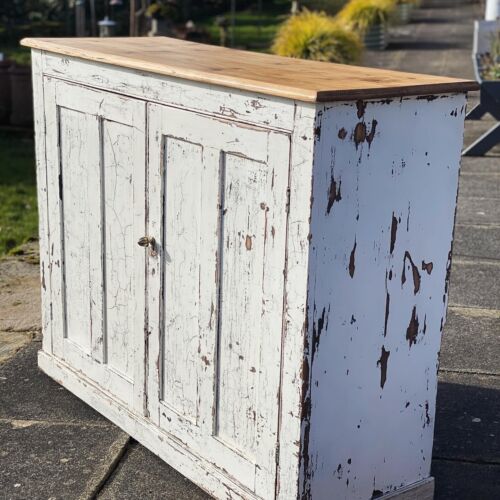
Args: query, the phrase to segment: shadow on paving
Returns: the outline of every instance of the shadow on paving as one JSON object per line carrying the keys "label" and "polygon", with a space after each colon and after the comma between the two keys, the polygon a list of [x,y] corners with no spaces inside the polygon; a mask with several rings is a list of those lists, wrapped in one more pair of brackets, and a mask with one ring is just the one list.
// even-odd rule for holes
{"label": "shadow on paving", "polygon": [[100,500],[132,499],[143,498],[149,500],[208,500],[212,498],[174,469],[169,466],[158,457],[135,441],[131,440],[123,459],[96,498]]}
{"label": "shadow on paving", "polygon": [[127,435],[92,409],[37,369],[36,353],[42,346],[36,340],[0,367],[0,498],[12,500],[44,499],[67,500],[92,497],[99,488],[111,465],[120,456],[125,445],[129,439]]}
{"label": "shadow on paving", "polygon": [[433,462],[431,472],[436,481],[435,500],[495,500],[500,498],[500,382],[498,377],[475,376],[460,374],[445,374],[447,382],[440,382],[438,386],[438,394]]}

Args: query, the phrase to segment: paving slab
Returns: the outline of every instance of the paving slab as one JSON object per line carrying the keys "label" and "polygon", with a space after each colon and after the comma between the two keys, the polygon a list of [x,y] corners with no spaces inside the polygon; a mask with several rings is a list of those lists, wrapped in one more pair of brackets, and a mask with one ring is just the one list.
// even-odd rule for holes
{"label": "paving slab", "polygon": [[453,246],[453,253],[455,258],[466,257],[472,258],[475,257],[481,259],[498,259],[500,251],[500,223],[498,226],[478,225],[456,225]]}
{"label": "paving slab", "polygon": [[363,60],[367,65],[413,72],[419,72],[447,76],[470,78],[474,76],[471,60],[472,34],[472,19],[479,19],[484,17],[484,11],[479,4],[458,8],[454,2],[442,8],[416,9],[412,14],[412,23],[406,26],[393,28],[391,42],[387,50],[378,52],[367,51]]}
{"label": "paving slab", "polygon": [[151,452],[133,441],[113,475],[97,497],[100,500],[136,500],[140,498],[151,500],[208,500],[212,498]]}
{"label": "paving slab", "polygon": [[500,203],[500,173],[476,173],[462,172],[460,177],[459,194],[460,197],[486,198],[496,198]]}
{"label": "paving slab", "polygon": [[488,154],[483,157],[473,157],[463,156],[461,159],[461,172],[488,173],[500,173],[500,153],[498,154],[489,152]]}
{"label": "paving slab", "polygon": [[494,373],[500,375],[500,311],[486,311],[473,308],[449,308],[442,340],[440,360],[440,368],[447,370]]}
{"label": "paving slab", "polygon": [[439,377],[433,458],[452,459],[466,461],[500,463],[500,377],[445,372],[441,372]]}
{"label": "paving slab", "polygon": [[470,198],[458,197],[458,203],[456,221],[459,224],[478,224],[499,225],[500,217],[500,204],[498,199],[490,198]]}
{"label": "paving slab", "polygon": [[0,497],[11,500],[43,499],[58,500],[74,500],[91,498],[108,472],[109,468],[120,454],[128,438],[122,431],[115,427],[90,427],[68,423],[56,424],[23,420],[7,421],[1,420],[0,425]]}
{"label": "paving slab", "polygon": [[111,423],[75,396],[40,371],[37,366],[37,352],[41,347],[41,342],[34,342],[19,352],[16,356],[0,366],[0,418],[20,419],[65,422],[76,422],[84,424],[100,424],[108,427]]}
{"label": "paving slab", "polygon": [[479,260],[475,259],[456,258],[453,262],[451,271],[449,304],[453,306],[476,307],[480,308],[500,310],[500,261]]}
{"label": "paving slab", "polygon": [[433,460],[431,472],[435,479],[435,493],[434,500],[496,500],[500,498],[500,465],[475,464],[451,461]]}
{"label": "paving slab", "polygon": [[[496,121],[489,114],[485,114],[481,120],[466,120],[465,124],[464,135],[464,145],[466,146],[470,145],[470,144],[496,124]],[[490,150],[491,152],[490,154],[499,152],[498,146],[496,146]]]}

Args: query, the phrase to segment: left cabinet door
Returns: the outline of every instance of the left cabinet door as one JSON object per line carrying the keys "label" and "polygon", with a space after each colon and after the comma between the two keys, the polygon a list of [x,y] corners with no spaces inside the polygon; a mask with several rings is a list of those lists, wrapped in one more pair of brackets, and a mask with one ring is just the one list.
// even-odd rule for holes
{"label": "left cabinet door", "polygon": [[72,369],[80,371],[136,413],[143,411],[144,361],[145,250],[137,245],[137,240],[145,234],[145,103],[103,91],[86,88],[46,77],[44,81],[44,103],[46,122],[46,154],[48,197],[48,222],[50,253],[50,278],[52,354],[67,363]]}

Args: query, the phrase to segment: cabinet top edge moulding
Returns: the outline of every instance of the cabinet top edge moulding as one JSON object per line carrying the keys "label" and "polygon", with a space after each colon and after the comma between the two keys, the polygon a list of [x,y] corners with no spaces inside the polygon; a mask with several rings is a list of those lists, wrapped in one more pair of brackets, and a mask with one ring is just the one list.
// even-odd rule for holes
{"label": "cabinet top edge moulding", "polygon": [[167,37],[125,37],[118,38],[25,38],[20,44],[32,48],[77,58],[183,79],[266,94],[306,102],[324,102],[411,96],[472,91],[478,89],[477,83],[471,80],[410,73],[380,69],[295,59],[183,41]]}

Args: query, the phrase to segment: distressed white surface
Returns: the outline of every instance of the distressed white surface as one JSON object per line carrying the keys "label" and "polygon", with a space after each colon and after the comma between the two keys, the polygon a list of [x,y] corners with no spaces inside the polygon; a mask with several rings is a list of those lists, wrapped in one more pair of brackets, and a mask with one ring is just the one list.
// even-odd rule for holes
{"label": "distressed white surface", "polygon": [[84,372],[131,407],[142,407],[143,352],[141,338],[144,306],[144,257],[134,243],[135,236],[144,233],[145,104],[109,94],[104,96],[98,92],[46,78],[45,83],[45,109],[47,118],[47,164],[49,183],[48,196],[51,230],[51,283],[53,328],[53,353]]}
{"label": "distressed white surface", "polygon": [[102,89],[146,100],[211,114],[216,116],[277,129],[291,130],[293,128],[294,102],[287,99],[256,94],[236,89],[231,89],[141,72],[112,66],[54,54],[42,52],[45,74]]}
{"label": "distressed white surface", "polygon": [[[387,492],[429,477],[434,423],[438,354],[446,306],[447,278],[456,200],[465,99],[460,95],[371,103],[364,110],[353,103],[340,104],[320,110],[316,126],[318,140],[315,152],[309,283],[308,291],[310,376],[309,391],[310,416],[304,424],[301,487],[304,498],[368,499],[377,491]],[[359,140],[364,138],[363,123],[368,131],[365,139],[356,145],[356,126]]]}
{"label": "distressed white surface", "polygon": [[198,453],[225,470],[258,495],[267,498],[274,494],[275,460],[278,426],[277,400],[279,389],[283,280],[286,228],[286,198],[288,178],[289,137],[284,134],[206,117],[173,108],[151,105],[149,109],[149,233],[159,241],[159,255],[150,257],[148,277],[149,303],[149,363],[150,389],[148,398],[151,416],[163,428],[188,444]]}
{"label": "distressed white surface", "polygon": [[39,239],[41,294],[41,309],[43,340],[43,348],[47,353],[52,353],[52,327],[51,320],[50,251],[48,209],[46,155],[45,120],[44,105],[43,70],[43,57],[40,51],[32,49],[32,77],[34,112],[35,145],[36,161],[37,195],[39,223]]}
{"label": "distressed white surface", "polygon": [[[464,96],[369,102],[364,110],[353,103],[305,104],[192,83],[48,54],[39,54],[34,60],[35,97],[44,103],[35,108],[41,226],[41,264],[45,314],[43,351],[39,366],[217,498],[324,498],[369,499],[375,489],[383,492],[428,478],[434,414],[437,355],[446,303],[445,285],[453,222],[463,119]],[[156,238],[155,248],[139,248],[137,241],[142,235]],[[386,379],[382,380],[382,353],[388,353]],[[353,142],[356,126],[364,141]]]}
{"label": "distressed white surface", "polygon": [[304,365],[304,346],[308,334],[305,323],[306,316],[309,243],[308,239],[310,223],[314,134],[315,105],[297,104],[294,123],[290,161],[290,183],[289,212],[287,232],[286,271],[285,293],[283,301],[283,325],[280,406],[279,445],[279,460],[276,485],[277,485],[276,497],[283,500],[299,497],[299,454],[301,447],[302,404]]}

